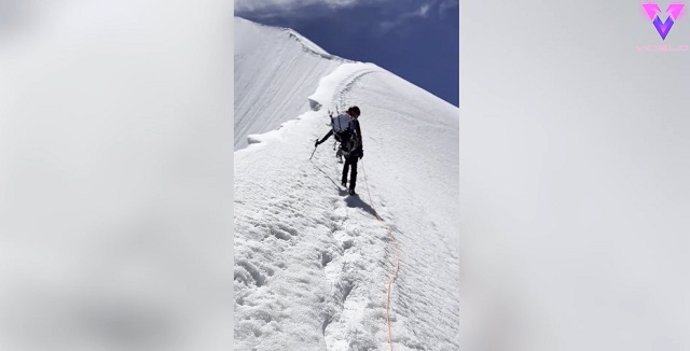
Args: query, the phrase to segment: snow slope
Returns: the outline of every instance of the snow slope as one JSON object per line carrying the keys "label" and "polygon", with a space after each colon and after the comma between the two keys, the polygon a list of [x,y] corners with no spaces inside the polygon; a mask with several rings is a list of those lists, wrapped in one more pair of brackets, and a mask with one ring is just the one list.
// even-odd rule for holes
{"label": "snow slope", "polygon": [[235,16],[234,23],[235,49],[234,61],[235,83],[235,117],[234,145],[236,150],[248,146],[248,136],[255,133],[260,133],[277,128],[284,122],[310,109],[308,103],[304,97],[314,91],[319,78],[327,74],[344,61],[344,60],[330,54],[296,32],[290,29],[264,26]]}
{"label": "snow slope", "polygon": [[[340,62],[338,67],[314,82],[314,89],[297,97],[314,108],[294,117],[280,128],[254,137],[256,143],[235,152],[235,242],[235,341],[237,350],[387,350],[391,346],[396,350],[456,350],[459,319],[458,283],[459,263],[456,251],[458,220],[458,110],[453,106],[373,64]],[[359,165],[358,197],[347,196],[339,184],[341,165],[334,156],[332,139],[314,151],[313,141],[329,131],[327,110],[341,110],[353,104],[360,106],[365,155]],[[256,37],[244,38],[257,44],[265,33],[276,29],[254,26]],[[255,113],[253,125],[261,125],[274,117]],[[272,101],[261,101],[264,111],[273,109]],[[390,287],[390,306],[387,305],[388,282],[395,277]],[[267,85],[271,82],[256,80],[254,84]],[[245,117],[234,124],[249,123]],[[275,57],[283,62],[291,57]],[[257,72],[263,67],[251,67]]]}

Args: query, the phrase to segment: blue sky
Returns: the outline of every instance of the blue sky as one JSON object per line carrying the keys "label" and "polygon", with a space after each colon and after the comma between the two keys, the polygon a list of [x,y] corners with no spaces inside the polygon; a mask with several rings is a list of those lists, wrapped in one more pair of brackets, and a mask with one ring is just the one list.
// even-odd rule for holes
{"label": "blue sky", "polygon": [[235,15],[265,24],[293,28],[332,54],[355,60],[373,62],[457,106],[459,102],[459,15],[459,0],[246,0],[235,0]]}

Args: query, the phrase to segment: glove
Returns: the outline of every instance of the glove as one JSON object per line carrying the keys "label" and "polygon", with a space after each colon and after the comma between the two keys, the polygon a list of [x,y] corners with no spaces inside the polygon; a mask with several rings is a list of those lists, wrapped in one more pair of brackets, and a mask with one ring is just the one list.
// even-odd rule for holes
{"label": "glove", "polygon": [[319,139],[318,141],[317,139],[315,142],[315,147],[317,147],[320,143]]}

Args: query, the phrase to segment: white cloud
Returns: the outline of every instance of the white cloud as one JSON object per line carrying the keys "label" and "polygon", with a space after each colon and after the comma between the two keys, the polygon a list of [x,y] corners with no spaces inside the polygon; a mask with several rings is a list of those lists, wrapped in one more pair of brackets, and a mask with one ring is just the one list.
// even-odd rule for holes
{"label": "white cloud", "polygon": [[454,8],[459,7],[459,0],[440,0],[438,4],[438,11],[440,16],[445,16],[448,12],[449,10]]}
{"label": "white cloud", "polygon": [[429,9],[430,9],[431,5],[429,4],[425,4],[421,6],[417,11],[418,16],[423,17],[427,17]]}
{"label": "white cloud", "polygon": [[406,21],[415,18],[427,18],[429,14],[429,11],[434,3],[430,2],[422,5],[416,10],[403,13],[393,20],[381,22],[380,27],[383,31],[387,31],[396,27],[402,24]]}
{"label": "white cloud", "polygon": [[361,0],[235,0],[235,12],[248,12],[269,11],[282,10],[288,12],[291,10],[298,9],[306,6],[319,4],[334,8],[337,8],[350,6],[371,1]]}
{"label": "white cloud", "polygon": [[444,16],[447,10],[458,4],[460,0],[426,0],[420,1],[421,5],[410,10],[404,10],[408,5],[397,0],[235,0],[235,12],[241,15],[250,13],[265,16],[270,16],[276,14],[296,13],[308,6],[316,6],[320,5],[332,9],[338,9],[363,5],[369,5],[375,3],[389,3],[392,13],[387,14],[388,20],[383,20],[377,24],[382,32],[386,32],[405,23],[406,21],[417,18],[428,18],[431,16]]}

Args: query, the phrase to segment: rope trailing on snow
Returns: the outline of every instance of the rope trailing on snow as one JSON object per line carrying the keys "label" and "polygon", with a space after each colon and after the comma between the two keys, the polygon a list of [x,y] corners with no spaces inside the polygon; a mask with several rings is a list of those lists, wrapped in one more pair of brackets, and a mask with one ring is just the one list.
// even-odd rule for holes
{"label": "rope trailing on snow", "polygon": [[370,205],[374,210],[375,216],[380,222],[384,223],[392,245],[395,258],[395,270],[389,278],[386,284],[386,319],[388,331],[388,338],[389,350],[393,351],[392,340],[392,335],[390,319],[390,305],[392,286],[397,278],[399,270],[400,257],[399,257],[397,241],[389,224],[384,221],[383,218],[378,215],[378,211],[374,208],[364,166],[362,160],[362,168],[364,180],[369,198]]}
{"label": "rope trailing on snow", "polygon": [[[393,351],[392,340],[392,331],[390,319],[390,302],[393,283],[394,283],[398,276],[400,264],[400,257],[399,257],[397,241],[390,226],[378,213],[373,205],[370,188],[369,187],[365,169],[362,160],[362,170],[371,208],[374,209],[374,215],[377,220],[384,224],[391,243],[393,248],[393,253],[395,257],[395,269],[386,283],[386,320],[388,332],[388,338],[389,350]],[[312,160],[313,155],[316,149],[316,146],[309,160],[315,168],[321,172],[339,189],[336,183],[328,174],[315,164]]]}
{"label": "rope trailing on snow", "polygon": [[335,189],[340,191],[340,188],[333,178],[325,171],[314,162],[314,160],[310,160],[310,161],[315,168],[320,172],[325,175],[326,178],[330,180],[333,185],[334,185]]}

